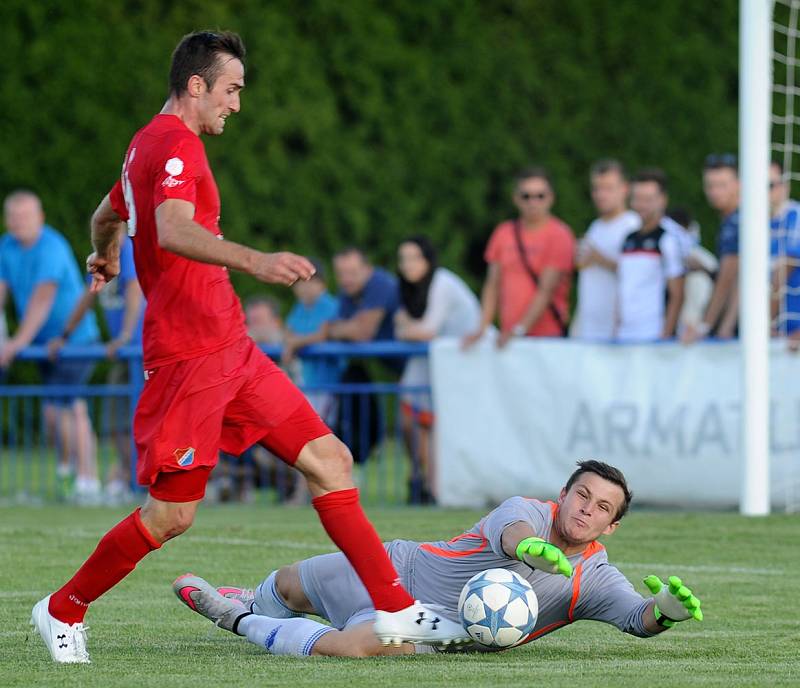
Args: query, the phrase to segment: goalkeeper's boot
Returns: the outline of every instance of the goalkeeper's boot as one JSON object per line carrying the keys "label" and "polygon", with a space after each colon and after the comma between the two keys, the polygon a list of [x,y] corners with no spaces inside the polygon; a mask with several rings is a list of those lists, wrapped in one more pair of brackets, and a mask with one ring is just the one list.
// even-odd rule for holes
{"label": "goalkeeper's boot", "polygon": [[225,597],[230,599],[237,600],[243,604],[247,609],[253,611],[251,606],[255,599],[255,591],[252,589],[241,588],[236,586],[221,586],[216,588],[219,593]]}
{"label": "goalkeeper's boot", "polygon": [[205,617],[221,628],[237,634],[239,621],[252,613],[239,600],[226,597],[220,594],[215,588],[202,578],[191,574],[186,574],[173,581],[173,590],[178,598],[191,609]]}
{"label": "goalkeeper's boot", "polygon": [[86,632],[87,628],[83,623],[69,624],[65,623],[53,617],[48,611],[50,595],[37,603],[33,608],[30,622],[38,631],[49,651],[53,660],[59,663],[91,663],[86,646]]}
{"label": "goalkeeper's boot", "polygon": [[445,647],[452,644],[460,644],[472,642],[462,625],[448,619],[442,614],[443,608],[437,605],[427,605],[417,601],[413,605],[396,612],[377,610],[373,629],[383,645],[399,645],[403,642],[417,643]]}

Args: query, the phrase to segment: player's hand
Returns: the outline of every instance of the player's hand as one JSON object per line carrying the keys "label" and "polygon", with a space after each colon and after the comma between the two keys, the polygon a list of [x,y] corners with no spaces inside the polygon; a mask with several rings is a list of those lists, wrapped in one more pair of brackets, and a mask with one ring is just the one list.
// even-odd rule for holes
{"label": "player's hand", "polygon": [[516,557],[531,568],[553,574],[560,574],[566,577],[571,577],[573,570],[570,563],[562,551],[554,545],[538,537],[528,537],[519,542],[516,548]]}
{"label": "player's hand", "polygon": [[91,275],[92,279],[90,290],[93,293],[98,293],[107,284],[119,274],[120,270],[120,264],[119,255],[111,257],[105,257],[99,256],[96,252],[89,255],[86,261],[87,272]]}
{"label": "player's hand", "polygon": [[663,620],[662,625],[669,627],[675,623],[693,618],[699,621],[704,620],[700,601],[692,592],[677,576],[669,576],[668,585],[664,585],[657,575],[649,575],[643,581],[654,596],[656,606],[654,610],[657,619],[662,616]]}
{"label": "player's hand", "polygon": [[56,360],[60,351],[64,346],[66,344],[66,340],[61,336],[57,336],[48,341],[46,346],[47,348],[48,359],[52,361]]}
{"label": "player's hand", "polygon": [[279,252],[275,253],[261,253],[251,269],[250,274],[261,282],[280,284],[291,286],[299,279],[306,280],[315,275],[315,269],[311,262],[305,257],[288,252]]}

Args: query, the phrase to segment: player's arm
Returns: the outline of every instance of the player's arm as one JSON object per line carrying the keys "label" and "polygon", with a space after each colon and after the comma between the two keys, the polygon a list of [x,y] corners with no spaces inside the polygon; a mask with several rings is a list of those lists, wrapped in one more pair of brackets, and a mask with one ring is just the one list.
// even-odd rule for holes
{"label": "player's arm", "polygon": [[660,633],[672,627],[677,623],[694,618],[699,621],[704,620],[700,601],[692,592],[677,576],[670,576],[666,586],[656,575],[649,575],[643,580],[654,596],[644,611],[642,618],[645,629],[652,634]]}
{"label": "player's arm", "polygon": [[113,209],[109,194],[107,193],[91,217],[91,240],[94,252],[86,259],[87,271],[93,276],[90,288],[92,292],[98,292],[109,282],[119,274],[121,244],[126,225],[122,218]]}
{"label": "player's arm", "polygon": [[158,206],[155,212],[159,247],[188,259],[210,264],[223,266],[246,273],[263,282],[290,285],[299,279],[309,279],[314,273],[313,265],[304,257],[288,252],[264,253],[231,241],[219,239],[193,220],[195,208],[193,202],[177,199],[167,199]]}
{"label": "player's arm", "polygon": [[738,278],[739,259],[737,254],[729,254],[722,257],[719,270],[712,294],[702,322],[695,328],[688,328],[683,338],[684,343],[690,343],[699,338],[705,337],[718,321],[730,300],[733,289]]}
{"label": "player's arm", "polygon": [[328,335],[330,339],[360,342],[372,341],[377,333],[386,311],[382,308],[363,309],[348,319],[331,321],[328,330]]}
{"label": "player's arm", "polygon": [[528,522],[520,521],[509,525],[502,531],[501,542],[504,553],[510,558],[520,560],[532,568],[554,574],[560,574],[570,578],[572,574],[572,566],[561,550],[557,547],[537,536],[533,527]]}
{"label": "player's arm", "polygon": [[662,335],[665,339],[674,336],[681,308],[683,304],[685,279],[683,275],[669,279],[667,285],[667,292],[668,298]]}
{"label": "player's arm", "polygon": [[481,338],[486,330],[494,321],[496,313],[499,295],[500,267],[498,263],[494,262],[489,262],[487,269],[487,274],[481,292],[481,319],[479,327],[475,332],[466,336],[462,341],[462,346],[466,348],[472,345]]}
{"label": "player's arm", "polygon": [[16,356],[19,351],[31,343],[49,316],[55,299],[57,284],[53,281],[45,281],[37,285],[29,301],[23,317],[15,333],[0,350],[0,366],[7,367]]}

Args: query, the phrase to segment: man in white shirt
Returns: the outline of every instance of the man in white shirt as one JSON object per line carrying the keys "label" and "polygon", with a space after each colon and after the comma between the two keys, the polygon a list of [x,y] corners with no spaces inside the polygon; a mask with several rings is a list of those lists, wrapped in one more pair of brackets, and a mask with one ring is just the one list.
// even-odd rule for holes
{"label": "man in white shirt", "polygon": [[590,175],[592,199],[599,216],[592,222],[580,244],[577,260],[579,270],[577,310],[572,336],[580,339],[594,341],[608,341],[614,338],[618,314],[617,301],[617,264],[623,242],[628,235],[639,227],[640,220],[637,214],[627,208],[628,184],[622,164],[615,160],[600,160],[592,166]]}
{"label": "man in white shirt", "polygon": [[668,200],[666,177],[662,170],[654,169],[640,171],[633,179],[631,205],[640,217],[642,225],[640,229],[628,235],[623,243],[618,265],[620,320],[616,338],[625,342],[645,342],[674,336],[683,297],[685,267],[680,243],[673,233],[664,227],[664,218]]}

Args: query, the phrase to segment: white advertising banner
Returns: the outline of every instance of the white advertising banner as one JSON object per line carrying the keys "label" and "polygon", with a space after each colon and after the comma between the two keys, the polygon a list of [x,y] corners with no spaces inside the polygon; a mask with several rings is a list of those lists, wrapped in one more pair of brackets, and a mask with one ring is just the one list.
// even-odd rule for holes
{"label": "white advertising banner", "polygon": [[[736,507],[740,499],[742,468],[740,449],[741,417],[741,356],[738,342],[697,344],[688,348],[673,342],[655,345],[600,345],[560,339],[515,339],[502,351],[486,339],[465,353],[456,341],[442,338],[431,345],[439,502],[448,506],[474,506],[497,502],[516,494],[540,497],[555,497],[578,460],[596,457],[624,471],[638,502],[665,505]],[[771,415],[770,479],[774,506],[800,496],[800,356],[787,352],[785,341],[772,344],[770,371]]]}

